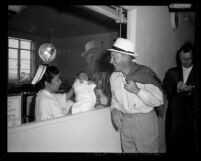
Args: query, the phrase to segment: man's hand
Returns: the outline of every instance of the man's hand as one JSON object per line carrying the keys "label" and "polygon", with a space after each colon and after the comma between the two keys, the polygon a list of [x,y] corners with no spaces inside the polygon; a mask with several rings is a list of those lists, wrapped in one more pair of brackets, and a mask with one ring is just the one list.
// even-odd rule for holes
{"label": "man's hand", "polygon": [[189,86],[184,83],[181,81],[179,81],[177,85],[177,91],[180,92],[184,91],[188,91],[192,90],[193,86]]}
{"label": "man's hand", "polygon": [[112,113],[112,118],[115,124],[118,128],[121,128],[121,119],[122,117],[121,112],[114,108],[113,110],[112,108],[111,115]]}
{"label": "man's hand", "polygon": [[132,93],[138,94],[140,90],[140,87],[139,89],[136,83],[136,82],[129,80],[125,85],[124,83],[124,88],[128,91]]}

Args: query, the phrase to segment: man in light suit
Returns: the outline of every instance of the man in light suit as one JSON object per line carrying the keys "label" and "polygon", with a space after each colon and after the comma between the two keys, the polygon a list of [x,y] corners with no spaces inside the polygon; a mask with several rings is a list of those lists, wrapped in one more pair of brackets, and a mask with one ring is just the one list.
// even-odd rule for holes
{"label": "man in light suit", "polygon": [[164,95],[156,74],[149,67],[136,63],[135,59],[138,54],[135,51],[135,44],[130,40],[122,38],[118,38],[114,44],[111,49],[106,49],[111,51],[111,58],[110,63],[114,65],[115,70],[111,75],[110,80],[112,95],[111,108],[111,112],[112,120],[116,128],[119,130],[123,152],[130,153],[158,153],[158,118],[156,113],[155,108],[163,105],[165,101],[164,99]]}
{"label": "man in light suit", "polygon": [[163,88],[167,95],[168,101],[168,106],[166,116],[166,137],[167,153],[172,154],[180,156],[186,156],[188,155],[193,157],[195,145],[194,125],[195,109],[195,101],[196,75],[194,59],[194,46],[190,43],[185,43],[180,49],[177,53],[177,67],[172,68],[167,71],[164,78],[163,83]]}

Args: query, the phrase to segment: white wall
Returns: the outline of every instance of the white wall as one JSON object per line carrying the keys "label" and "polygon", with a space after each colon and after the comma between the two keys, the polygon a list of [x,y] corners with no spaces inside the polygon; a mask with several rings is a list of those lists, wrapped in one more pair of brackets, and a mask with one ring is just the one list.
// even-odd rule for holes
{"label": "white wall", "polygon": [[121,152],[120,137],[118,132],[114,130],[111,120],[110,111],[109,107],[105,109],[97,110],[95,111],[78,114],[68,116],[41,122],[37,123],[24,124],[24,125],[8,128],[8,152]]}
{"label": "white wall", "polygon": [[137,58],[137,62],[149,66],[157,73],[161,80],[163,80],[166,71],[170,68],[176,66],[175,55],[177,51],[185,41],[189,41],[194,42],[194,36],[195,38],[194,31],[195,31],[194,26],[190,22],[185,20],[180,14],[179,19],[180,19],[179,26],[175,31],[171,26],[170,13],[167,6],[137,6],[136,9],[137,9],[136,36],[136,51],[140,54]]}

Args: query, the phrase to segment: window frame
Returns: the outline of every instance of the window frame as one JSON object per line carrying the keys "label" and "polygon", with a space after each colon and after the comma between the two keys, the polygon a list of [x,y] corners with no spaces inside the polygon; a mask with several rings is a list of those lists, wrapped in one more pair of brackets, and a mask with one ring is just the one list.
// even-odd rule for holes
{"label": "window frame", "polygon": [[[35,51],[36,43],[35,41],[31,39],[23,38],[12,36],[8,36],[8,60],[7,58],[8,62],[8,82],[11,83],[17,83],[21,81],[20,77],[21,75],[20,73],[21,69],[21,52],[22,50],[29,51],[30,51],[30,75],[28,79],[26,80],[29,81],[33,78],[35,70]],[[9,76],[9,68],[10,70],[9,63],[9,49],[16,49],[17,51],[17,78],[15,79],[10,79]],[[29,41],[30,43],[30,50],[28,49],[24,49],[20,47],[21,40],[22,41],[27,41],[25,42]],[[9,44],[9,40],[18,40],[18,47],[14,48],[16,47],[10,47]]]}

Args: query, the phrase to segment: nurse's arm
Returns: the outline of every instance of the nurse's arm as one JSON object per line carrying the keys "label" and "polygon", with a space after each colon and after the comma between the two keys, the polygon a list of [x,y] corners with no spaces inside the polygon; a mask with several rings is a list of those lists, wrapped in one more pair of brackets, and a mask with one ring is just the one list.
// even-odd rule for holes
{"label": "nurse's arm", "polygon": [[66,94],[66,99],[68,102],[69,98],[70,100],[74,92],[73,88],[71,88]]}

